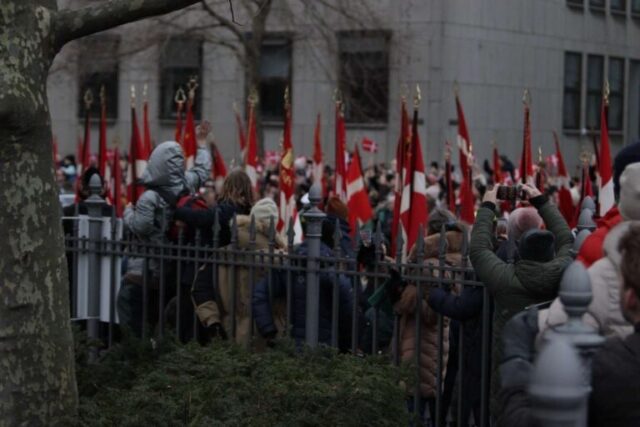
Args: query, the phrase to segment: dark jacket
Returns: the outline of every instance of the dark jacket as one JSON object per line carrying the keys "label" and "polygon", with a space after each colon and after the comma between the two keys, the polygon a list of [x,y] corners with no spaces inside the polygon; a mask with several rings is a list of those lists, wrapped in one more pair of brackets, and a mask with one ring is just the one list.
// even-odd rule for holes
{"label": "dark jacket", "polygon": [[530,305],[552,300],[557,296],[559,284],[564,270],[573,261],[570,252],[573,242],[573,237],[568,225],[555,205],[549,203],[547,196],[540,196],[531,200],[532,205],[537,208],[547,228],[555,237],[556,257],[548,262],[540,262],[522,259],[514,263],[503,262],[493,251],[493,223],[495,207],[485,204],[478,210],[472,233],[470,247],[470,258],[479,279],[486,285],[494,300],[495,304],[493,319],[492,344],[491,402],[491,412],[494,417],[500,414],[500,408],[496,398],[499,387],[498,365],[501,359],[502,345],[502,331],[505,324],[510,318]]}
{"label": "dark jacket", "polygon": [[[319,328],[318,335],[320,343],[330,345],[332,336],[332,305],[334,284],[337,278],[339,289],[339,326],[338,330],[340,348],[344,350],[349,347],[351,340],[351,324],[353,304],[353,297],[352,288],[348,279],[343,275],[336,276],[335,269],[328,265],[323,265],[319,274],[320,284],[319,315]],[[306,311],[306,270],[291,273],[291,313],[288,313],[291,326],[291,334],[298,344],[304,343],[305,337]],[[273,319],[268,277],[255,284],[253,292],[253,298],[252,303],[254,320],[261,335],[266,337],[274,335],[277,331],[275,323]],[[272,299],[287,297],[287,272],[283,270],[273,270],[271,294]],[[294,250],[297,256],[306,257],[308,253],[307,243],[304,242]],[[321,257],[332,257],[332,252],[327,245],[321,244]],[[303,257],[301,263],[305,262]],[[300,261],[291,261],[295,263]]]}
{"label": "dark jacket", "polygon": [[341,237],[340,242],[341,256],[351,258],[355,258],[355,251],[353,246],[353,242],[351,236],[351,230],[348,222],[343,219],[328,213],[325,220],[330,221],[333,225],[337,219],[340,225]]}
{"label": "dark jacket", "polygon": [[614,426],[619,427],[625,427],[640,426],[640,325],[636,325],[635,332],[623,339],[618,337],[608,339],[603,346],[594,357],[592,368],[592,391],[589,406],[589,426],[594,427]]}

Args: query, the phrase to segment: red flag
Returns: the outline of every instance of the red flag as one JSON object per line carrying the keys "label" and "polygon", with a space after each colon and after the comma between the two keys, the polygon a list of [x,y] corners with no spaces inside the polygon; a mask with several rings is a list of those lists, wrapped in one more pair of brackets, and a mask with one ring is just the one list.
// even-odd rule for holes
{"label": "red flag", "polygon": [[135,204],[144,191],[144,186],[137,183],[146,168],[149,153],[147,153],[140,135],[135,108],[133,105],[131,109],[132,117],[132,129],[130,145],[127,177],[128,201]]}
{"label": "red flag", "polygon": [[601,113],[601,139],[599,160],[598,164],[599,168],[599,175],[600,185],[598,197],[599,213],[603,218],[609,210],[614,207],[615,203],[613,180],[612,162],[610,150],[607,119],[608,108],[607,87],[602,104]]}
{"label": "red flag", "polygon": [[236,123],[238,134],[238,140],[241,152],[244,152],[246,145],[246,137],[244,129],[244,125],[241,116],[234,103],[234,111]]}
{"label": "red flag", "polygon": [[117,217],[122,217],[123,211],[124,209],[122,197],[122,172],[120,164],[120,155],[118,147],[114,149],[112,170],[113,172],[112,196],[112,200],[114,208],[116,212]]}
{"label": "red flag", "polygon": [[212,164],[212,175],[211,175],[214,180],[220,179],[224,179],[227,175],[227,169],[223,158],[216,146],[214,144],[210,144],[213,161]]}
{"label": "red flag", "polygon": [[336,145],[335,154],[335,181],[334,194],[344,202],[347,202],[346,187],[346,168],[345,161],[346,141],[346,133],[344,116],[343,114],[341,101],[336,101],[336,130],[335,141]]}
{"label": "red flag", "polygon": [[185,131],[182,145],[185,159],[185,168],[187,169],[191,168],[194,164],[197,151],[196,131],[193,110],[193,99],[190,99],[187,104],[187,109],[185,127]]}
{"label": "red flag", "polygon": [[76,150],[76,173],[78,178],[80,177],[82,169],[82,160],[83,146],[82,137],[78,136]]}
{"label": "red flag", "polygon": [[248,132],[247,130],[248,138],[245,154],[245,171],[249,177],[255,191],[258,191],[257,176],[258,157],[257,140],[257,132],[255,120],[255,103],[250,101],[249,105]]}
{"label": "red flag", "polygon": [[[399,232],[399,228],[402,224],[400,219],[404,188],[404,183],[407,164],[406,160],[408,149],[410,145],[410,125],[405,101],[402,99],[401,108],[401,114],[400,135],[397,146],[396,153],[396,182],[394,206],[392,221],[392,254],[396,255],[396,248],[397,236]],[[406,237],[407,231],[405,228],[401,233]],[[406,253],[406,245],[404,248]]]}
{"label": "red flag", "polygon": [[524,110],[524,125],[523,148],[519,169],[522,183],[527,183],[527,179],[533,176],[533,169],[531,147],[531,135],[530,112],[528,103],[525,101]]}
{"label": "red flag", "polygon": [[54,168],[57,168],[58,164],[58,149],[57,138],[54,136],[52,139],[52,151]]}
{"label": "red flag", "polygon": [[499,185],[502,181],[502,171],[501,169],[499,153],[496,145],[494,143],[493,152],[493,177],[494,185]]}
{"label": "red flag", "polygon": [[560,148],[559,139],[556,132],[553,132],[558,166],[559,205],[558,207],[563,216],[570,225],[572,223],[574,215],[574,207],[569,185],[570,178]]}
{"label": "red flag", "polygon": [[324,197],[326,194],[326,182],[324,178],[323,163],[323,157],[321,139],[321,116],[318,112],[314,134],[314,141],[313,164],[312,172],[313,178],[314,183],[319,183],[322,188],[322,196]]}
{"label": "red flag", "polygon": [[357,222],[366,223],[373,217],[373,213],[363,179],[359,152],[357,146],[354,150],[353,159],[350,164],[346,175],[347,183],[347,205],[349,213],[349,222],[352,235],[356,234],[355,233]]}
{"label": "red flag", "polygon": [[91,167],[91,155],[90,132],[90,104],[86,108],[85,122],[84,127],[84,138],[80,145],[80,154],[77,167],[77,178],[75,186],[76,190],[76,195],[75,200],[77,204],[80,200],[80,193],[82,177],[85,171]]}
{"label": "red flag", "polygon": [[445,180],[446,184],[447,204],[449,211],[456,215],[456,208],[455,195],[452,177],[451,152],[449,143],[447,140],[446,144],[445,165]]}
{"label": "red flag", "polygon": [[182,132],[183,128],[182,119],[182,113],[184,102],[180,101],[176,101],[177,107],[177,117],[176,122],[175,137],[175,141],[179,143],[180,144],[182,144]]}
{"label": "red flag", "polygon": [[362,146],[364,151],[372,153],[376,153],[378,151],[378,147],[377,143],[370,139],[366,137],[364,137],[362,141]]}
{"label": "red flag", "polygon": [[407,230],[407,249],[412,248],[418,238],[420,228],[426,229],[428,217],[426,190],[426,180],[424,162],[422,154],[417,124],[418,120],[418,110],[415,108],[412,126],[410,150],[406,158],[407,164],[407,170],[405,178],[402,203],[401,208],[401,220],[405,230]]}
{"label": "red flag", "polygon": [[145,151],[150,154],[153,150],[151,139],[149,122],[148,115],[148,103],[145,99],[143,106],[143,129],[144,141]]}
{"label": "red flag", "polygon": [[285,104],[284,109],[285,111],[283,137],[283,146],[280,160],[279,181],[279,218],[277,228],[279,232],[288,230],[290,221],[294,218],[294,214],[296,209],[295,194],[295,181],[294,160],[293,147],[291,137],[291,109],[288,97],[288,87],[285,92]]}
{"label": "red flag", "polygon": [[105,183],[108,183],[107,171],[108,167],[107,152],[107,134],[106,111],[106,99],[104,91],[104,87],[101,87],[101,115],[100,120],[99,143],[98,168],[100,174],[105,181]]}
{"label": "red flag", "polygon": [[456,93],[456,107],[458,123],[458,143],[460,159],[460,166],[462,178],[460,185],[460,219],[472,224],[475,218],[474,210],[475,204],[472,186],[473,185],[470,160],[471,160],[471,148],[472,146],[461,102],[458,95]]}

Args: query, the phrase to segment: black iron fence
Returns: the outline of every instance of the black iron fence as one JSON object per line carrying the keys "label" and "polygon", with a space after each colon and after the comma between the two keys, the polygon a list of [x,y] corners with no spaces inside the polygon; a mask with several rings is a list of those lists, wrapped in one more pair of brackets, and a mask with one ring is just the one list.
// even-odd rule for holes
{"label": "black iron fence", "polygon": [[[230,339],[245,345],[248,339],[274,338],[261,329],[255,316],[264,316],[257,308],[268,306],[267,315],[275,318],[278,304],[282,309],[282,322],[273,321],[279,335],[291,335],[299,345],[329,345],[357,355],[388,354],[391,363],[409,363],[415,371],[415,385],[406,389],[415,413],[427,406],[434,425],[489,426],[488,412],[491,332],[491,301],[487,289],[477,280],[468,259],[468,230],[457,230],[462,242],[452,262],[446,225],[437,235],[437,251],[426,253],[423,229],[410,256],[405,255],[403,235],[396,235],[396,253],[392,258],[380,228],[373,232],[371,241],[361,241],[361,234],[356,232],[352,250],[368,252],[368,262],[357,262],[353,255],[345,253],[339,225],[333,226],[332,240],[327,242],[325,214],[317,208],[319,194],[311,192],[311,209],[305,213],[304,243],[297,244],[292,224],[284,235],[277,234],[274,220],[259,225],[254,218],[234,217],[229,227],[230,242],[221,247],[221,227],[217,217],[211,230],[181,229],[173,241],[167,237],[176,225],[163,220],[154,225],[158,240],[132,234],[114,214],[104,217],[106,202],[99,197],[100,183],[91,181],[92,194],[84,203],[85,213],[63,218],[70,275],[71,320],[85,322],[89,337],[103,340],[106,348],[111,346],[123,326],[131,327],[141,338],[162,337],[171,332],[184,342],[193,339],[205,342],[209,333],[194,310],[192,289],[196,283],[209,285],[214,302],[210,306],[214,321]],[[471,288],[480,293],[482,302],[476,313],[459,320],[446,317],[428,305],[430,292],[438,287],[454,298]],[[466,350],[466,328],[474,328],[479,346]],[[465,381],[470,359],[479,371],[479,381]],[[411,292],[415,293],[409,310],[399,314],[398,307]],[[134,263],[140,266],[140,274],[130,275]],[[164,211],[155,213],[157,218],[168,218]],[[127,299],[127,291],[135,291],[136,297]],[[580,310],[585,309],[589,301],[581,300]],[[480,400],[472,404],[474,391]],[[572,326],[580,322],[572,315]]]}

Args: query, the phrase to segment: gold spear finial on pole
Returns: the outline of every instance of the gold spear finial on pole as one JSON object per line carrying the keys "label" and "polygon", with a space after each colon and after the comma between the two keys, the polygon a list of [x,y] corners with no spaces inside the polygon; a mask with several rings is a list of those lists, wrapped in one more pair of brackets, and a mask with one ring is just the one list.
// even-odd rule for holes
{"label": "gold spear finial on pole", "polygon": [[448,140],[446,140],[445,143],[445,161],[449,161],[451,157],[451,151],[450,144]]}
{"label": "gold spear finial on pole", "polygon": [[408,85],[406,83],[402,83],[400,86],[400,91],[401,99],[403,102],[406,101],[409,91]]}
{"label": "gold spear finial on pole", "polygon": [[133,85],[132,83],[130,91],[130,95],[131,107],[134,108],[135,108],[136,96],[136,91],[134,83]]}
{"label": "gold spear finial on pole", "polygon": [[284,95],[284,102],[286,107],[289,107],[290,105],[290,94],[289,87],[288,84],[285,88]]}
{"label": "gold spear finial on pole", "polygon": [[459,96],[459,85],[457,80],[454,80],[453,84],[453,88],[454,94],[456,98]]}
{"label": "gold spear finial on pole", "polygon": [[101,106],[105,106],[106,104],[106,89],[104,85],[101,85],[99,96],[100,98]]}
{"label": "gold spear finial on pole", "polygon": [[605,83],[603,93],[603,97],[605,105],[608,106],[609,104],[610,89],[610,85],[608,80],[605,80]]}
{"label": "gold spear finial on pole", "polygon": [[530,106],[531,102],[531,96],[530,92],[528,88],[525,88],[524,91],[522,99],[523,104],[525,104],[525,106]]}
{"label": "gold spear finial on pole", "polygon": [[259,101],[257,89],[255,87],[250,90],[250,92],[248,98],[247,97],[248,102],[251,106],[255,106],[258,102]]}
{"label": "gold spear finial on pole", "polygon": [[186,94],[183,88],[179,87],[175,95],[174,100],[176,104],[180,105],[184,104],[187,100]]}
{"label": "gold spear finial on pole", "polygon": [[421,101],[422,97],[421,96],[421,92],[419,84],[416,84],[416,93],[414,96],[414,106],[416,109],[419,108]]}
{"label": "gold spear finial on pole", "polygon": [[112,145],[117,148],[119,148],[121,144],[121,140],[119,136],[120,135],[117,135],[113,137],[112,141]]}
{"label": "gold spear finial on pole", "polygon": [[148,87],[147,83],[146,82],[143,86],[143,101],[145,102],[147,101]]}
{"label": "gold spear finial on pole", "polygon": [[541,166],[544,163],[542,149],[539,145],[538,150],[538,162]]}
{"label": "gold spear finial on pole", "polygon": [[187,85],[188,91],[188,99],[192,102],[195,97],[195,92],[198,86],[197,80],[197,76],[191,76]]}
{"label": "gold spear finial on pole", "polygon": [[89,111],[93,102],[93,95],[90,89],[87,89],[84,95],[84,99],[85,109]]}
{"label": "gold spear finial on pole", "polygon": [[580,158],[582,162],[585,166],[589,165],[591,157],[591,153],[589,151],[585,150],[581,153]]}

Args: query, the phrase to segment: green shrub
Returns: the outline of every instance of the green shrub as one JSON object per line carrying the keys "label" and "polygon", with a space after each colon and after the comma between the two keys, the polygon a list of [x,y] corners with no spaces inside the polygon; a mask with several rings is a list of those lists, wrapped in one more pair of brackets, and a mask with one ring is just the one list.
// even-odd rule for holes
{"label": "green shrub", "polygon": [[249,352],[232,345],[218,342],[206,348],[195,344],[184,346],[168,341],[152,346],[130,340],[108,352],[96,366],[79,361],[77,370],[80,399],[79,424],[89,426],[312,426],[320,425],[363,426],[407,425],[408,421],[401,382],[406,379],[405,372],[392,366],[386,357],[359,358],[340,354],[326,348],[297,352],[291,343],[279,343],[275,348],[261,353]]}

